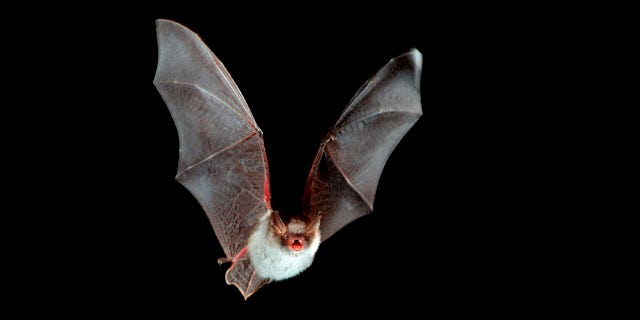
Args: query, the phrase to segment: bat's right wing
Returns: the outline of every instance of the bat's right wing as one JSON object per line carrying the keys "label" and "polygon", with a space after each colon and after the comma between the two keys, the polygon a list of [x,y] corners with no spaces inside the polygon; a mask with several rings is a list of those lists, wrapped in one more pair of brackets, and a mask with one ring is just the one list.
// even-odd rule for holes
{"label": "bat's right wing", "polygon": [[320,230],[322,242],[327,239],[350,222],[371,212],[379,179],[386,161],[395,147],[422,114],[420,90],[420,81],[422,65],[422,55],[418,50],[414,49],[391,60],[361,87],[349,103],[334,127],[322,143],[313,164],[308,178],[303,201],[305,214],[315,217],[320,214],[321,220]]}
{"label": "bat's right wing", "polygon": [[179,161],[176,179],[189,190],[202,206],[229,261],[236,260],[225,274],[227,283],[237,286],[246,299],[268,281],[256,275],[247,255],[243,255],[249,237],[260,217],[270,212],[268,167],[262,136],[244,99],[235,83],[223,65],[196,34],[179,24],[166,20],[157,20],[157,31],[159,53],[157,69],[154,82],[170,111],[178,132],[180,144]]}

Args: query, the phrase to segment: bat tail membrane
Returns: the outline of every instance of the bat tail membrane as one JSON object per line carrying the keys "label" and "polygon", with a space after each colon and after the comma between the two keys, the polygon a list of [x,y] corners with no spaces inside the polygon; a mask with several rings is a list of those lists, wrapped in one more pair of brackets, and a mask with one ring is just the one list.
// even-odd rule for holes
{"label": "bat tail membrane", "polygon": [[261,287],[270,282],[269,280],[260,277],[255,271],[248,258],[244,258],[233,264],[227,271],[225,275],[226,283],[237,287],[246,301],[252,294],[258,291]]}

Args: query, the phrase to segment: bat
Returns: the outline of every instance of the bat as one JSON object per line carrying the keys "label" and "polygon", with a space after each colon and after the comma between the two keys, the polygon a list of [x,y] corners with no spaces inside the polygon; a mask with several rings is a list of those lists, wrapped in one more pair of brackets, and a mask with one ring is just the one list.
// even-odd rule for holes
{"label": "bat", "polygon": [[262,133],[238,87],[222,63],[195,32],[173,21],[161,19],[156,21],[158,48],[158,64],[153,82],[168,108],[177,129],[179,140],[179,156],[176,178],[197,200],[206,214],[225,255],[218,263],[231,263],[225,274],[226,283],[237,287],[245,300],[269,282],[284,280],[298,275],[311,265],[319,245],[352,221],[372,212],[377,186],[387,159],[400,141],[422,115],[420,88],[422,54],[415,48],[392,59],[359,88],[333,127],[322,141],[309,173],[303,196],[303,211],[286,219],[271,207],[268,165]]}

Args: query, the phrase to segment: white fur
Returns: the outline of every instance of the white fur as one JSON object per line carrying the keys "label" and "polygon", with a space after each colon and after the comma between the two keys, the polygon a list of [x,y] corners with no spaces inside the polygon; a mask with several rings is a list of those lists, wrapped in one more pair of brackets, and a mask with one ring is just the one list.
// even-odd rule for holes
{"label": "white fur", "polygon": [[269,231],[270,221],[270,213],[267,213],[260,221],[259,225],[249,239],[248,248],[248,252],[250,260],[258,275],[264,278],[278,281],[290,278],[302,272],[310,266],[320,243],[319,228],[319,224],[316,225],[317,236],[309,243],[305,243],[305,248],[300,251],[296,252],[291,251],[287,246],[283,246],[278,238],[273,236]]}

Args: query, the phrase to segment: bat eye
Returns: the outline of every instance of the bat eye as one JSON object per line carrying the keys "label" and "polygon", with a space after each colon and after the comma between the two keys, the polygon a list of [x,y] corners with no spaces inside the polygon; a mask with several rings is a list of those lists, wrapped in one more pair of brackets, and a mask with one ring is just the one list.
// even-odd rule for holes
{"label": "bat eye", "polygon": [[289,240],[289,236],[288,235],[284,235],[284,240]]}

